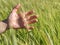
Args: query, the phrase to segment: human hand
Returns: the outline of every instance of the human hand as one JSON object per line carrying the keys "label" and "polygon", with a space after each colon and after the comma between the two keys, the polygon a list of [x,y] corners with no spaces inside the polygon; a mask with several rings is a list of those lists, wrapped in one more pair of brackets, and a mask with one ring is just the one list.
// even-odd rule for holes
{"label": "human hand", "polygon": [[15,6],[8,18],[8,21],[9,27],[16,28],[14,29],[21,28],[26,28],[28,30],[33,28],[33,26],[29,26],[29,24],[31,24],[37,22],[37,18],[36,20],[37,16],[35,15],[31,15],[35,12],[32,10],[28,12],[23,12],[21,13],[20,11],[19,15],[17,12],[19,8],[21,5],[19,4],[16,6]]}

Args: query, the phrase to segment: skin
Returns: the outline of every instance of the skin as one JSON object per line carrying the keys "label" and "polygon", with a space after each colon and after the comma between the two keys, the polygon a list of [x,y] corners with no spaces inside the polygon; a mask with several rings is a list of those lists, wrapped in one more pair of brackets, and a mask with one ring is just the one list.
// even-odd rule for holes
{"label": "skin", "polygon": [[[37,16],[36,15],[31,15],[34,14],[34,11],[32,10],[27,12],[20,12],[20,13],[17,13],[18,10],[20,6],[21,7],[21,5],[20,4],[17,5],[13,8],[12,12],[10,14],[6,20],[1,21],[3,22],[2,25],[6,25],[2,27],[5,29],[3,31],[2,30],[0,30],[0,33],[4,32],[7,28],[14,28],[14,29],[18,29],[18,28],[26,28],[28,31],[29,29],[33,29],[33,26],[29,26],[29,24],[31,24],[37,22]],[[4,23],[4,24],[3,23]],[[2,32],[1,32],[2,31]]]}

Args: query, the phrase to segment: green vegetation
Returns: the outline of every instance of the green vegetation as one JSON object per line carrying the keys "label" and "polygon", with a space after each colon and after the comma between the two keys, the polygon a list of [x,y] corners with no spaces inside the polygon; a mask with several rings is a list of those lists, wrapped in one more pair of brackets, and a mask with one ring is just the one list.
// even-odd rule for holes
{"label": "green vegetation", "polygon": [[35,27],[34,28],[32,31],[28,32],[27,31],[26,29],[17,29],[19,30],[10,29],[5,32],[2,34],[0,34],[0,45],[60,45],[60,0],[0,0],[0,20],[3,20],[7,18],[15,5],[17,5],[19,3],[22,5],[20,9],[20,11],[24,11],[22,12],[27,11],[28,11],[33,9],[36,13],[36,15],[40,16],[38,18],[38,22],[34,24],[31,24]]}

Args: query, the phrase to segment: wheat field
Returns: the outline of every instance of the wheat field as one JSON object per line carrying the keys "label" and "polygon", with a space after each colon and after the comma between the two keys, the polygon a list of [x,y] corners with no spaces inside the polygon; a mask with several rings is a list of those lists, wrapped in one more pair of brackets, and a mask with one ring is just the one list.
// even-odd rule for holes
{"label": "wheat field", "polygon": [[37,16],[38,14],[38,22],[33,24],[30,24],[34,26],[34,29],[29,32],[28,33],[26,29],[16,29],[18,30],[11,29],[7,29],[6,32],[5,32],[1,34],[0,35],[0,45],[60,45],[60,0],[0,0],[0,21],[6,19],[8,17],[14,6],[20,3],[21,4],[21,8],[18,10],[25,12],[30,10],[34,10],[36,14]]}

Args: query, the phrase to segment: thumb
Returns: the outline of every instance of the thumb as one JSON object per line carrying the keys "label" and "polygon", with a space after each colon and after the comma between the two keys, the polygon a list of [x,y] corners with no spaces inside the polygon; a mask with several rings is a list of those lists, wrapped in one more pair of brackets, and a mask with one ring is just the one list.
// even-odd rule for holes
{"label": "thumb", "polygon": [[13,9],[12,12],[17,12],[17,11],[21,5],[20,4],[16,5]]}

